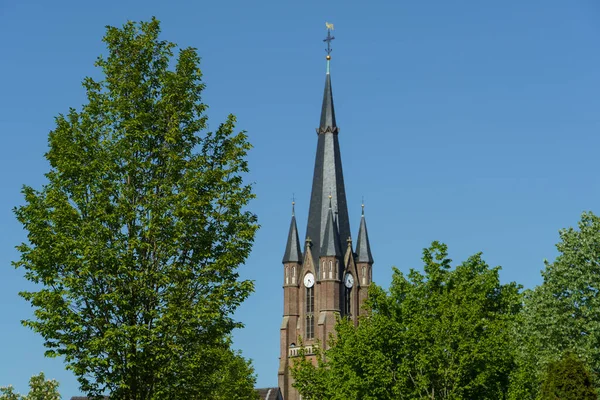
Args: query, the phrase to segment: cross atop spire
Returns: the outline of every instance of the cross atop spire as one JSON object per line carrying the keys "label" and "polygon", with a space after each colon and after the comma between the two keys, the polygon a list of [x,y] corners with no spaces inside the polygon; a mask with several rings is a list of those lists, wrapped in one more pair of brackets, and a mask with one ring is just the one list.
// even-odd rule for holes
{"label": "cross atop spire", "polygon": [[330,54],[332,50],[330,44],[331,46],[331,41],[335,39],[335,37],[331,35],[331,31],[334,29],[334,25],[327,22],[326,21],[327,35],[327,36],[323,41],[327,43],[327,50],[326,48],[327,56],[327,60],[331,59]]}
{"label": "cross atop spire", "polygon": [[[331,83],[330,70],[330,56],[328,53],[327,58],[327,66],[325,87],[324,90],[322,107],[321,112],[320,126],[317,130],[317,133],[331,132],[337,134],[338,130],[336,124]],[[328,38],[324,40],[332,40],[333,38],[330,34],[330,30],[328,30]],[[328,50],[330,53],[331,50],[328,42]]]}
{"label": "cross atop spire", "polygon": [[333,31],[334,27],[334,25],[327,22],[326,21],[327,35],[327,36],[323,41],[327,43],[327,47],[325,50],[327,54],[326,58],[327,62],[327,74],[329,74],[330,70],[330,63],[331,57],[330,53],[332,52],[331,45],[331,41],[335,39],[335,37],[331,35],[331,31]]}

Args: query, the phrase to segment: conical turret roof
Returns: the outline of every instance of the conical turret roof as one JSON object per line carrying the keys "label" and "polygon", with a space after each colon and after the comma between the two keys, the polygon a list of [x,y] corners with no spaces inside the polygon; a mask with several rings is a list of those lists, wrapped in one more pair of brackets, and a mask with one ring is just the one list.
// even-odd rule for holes
{"label": "conical turret roof", "polygon": [[302,254],[294,211],[292,211],[292,217],[287,241],[286,248],[283,258],[282,263],[294,262],[301,263],[302,261]]}
{"label": "conical turret roof", "polygon": [[366,222],[364,214],[364,204],[363,207],[363,211],[361,217],[356,248],[357,262],[364,262],[368,263],[373,264],[373,259],[370,247]]}

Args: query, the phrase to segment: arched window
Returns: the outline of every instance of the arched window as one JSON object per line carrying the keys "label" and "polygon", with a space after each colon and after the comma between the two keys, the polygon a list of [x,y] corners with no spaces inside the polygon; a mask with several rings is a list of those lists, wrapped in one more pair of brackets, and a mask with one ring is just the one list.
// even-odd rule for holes
{"label": "arched window", "polygon": [[295,284],[296,278],[296,269],[294,265],[292,268],[292,284]]}
{"label": "arched window", "polygon": [[285,283],[288,284],[289,284],[289,268],[290,267],[286,266],[285,271]]}
{"label": "arched window", "polygon": [[323,279],[327,278],[326,277],[326,263],[327,262],[323,261],[322,266],[322,271]]}
{"label": "arched window", "polygon": [[364,265],[362,268],[362,284],[366,285],[366,268]]}
{"label": "arched window", "polygon": [[314,284],[311,288],[306,288],[306,339],[314,339]]}
{"label": "arched window", "polygon": [[332,279],[333,277],[333,265],[332,261],[329,261],[329,279]]}
{"label": "arched window", "polygon": [[346,316],[350,317],[352,313],[352,309],[351,304],[352,304],[351,300],[352,294],[352,288],[345,287],[345,305],[344,309],[345,313]]}

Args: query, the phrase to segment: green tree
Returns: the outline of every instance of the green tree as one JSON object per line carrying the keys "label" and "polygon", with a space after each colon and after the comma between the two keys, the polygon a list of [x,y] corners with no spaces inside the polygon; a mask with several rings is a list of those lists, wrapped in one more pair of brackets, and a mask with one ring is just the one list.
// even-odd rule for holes
{"label": "green tree", "polygon": [[30,378],[29,384],[30,390],[28,394],[24,396],[14,392],[13,386],[0,387],[0,400],[60,400],[61,397],[58,391],[59,383],[55,380],[46,380],[43,372]]}
{"label": "green tree", "polygon": [[103,40],[109,50],[95,62],[103,74],[102,80],[84,79],[88,102],[78,111],[74,109],[56,118],[56,127],[49,135],[47,183],[39,190],[24,186],[25,204],[14,211],[28,233],[28,242],[17,247],[22,257],[14,265],[25,270],[25,276],[39,289],[20,294],[35,307],[35,317],[23,323],[45,338],[46,356],[62,356],[81,384],[81,389],[92,396],[108,392],[115,399],[147,399],[218,398],[219,388],[233,367],[239,385],[236,398],[253,398],[254,375],[248,363],[230,349],[230,333],[240,325],[231,315],[253,290],[253,282],[240,280],[236,269],[248,257],[257,227],[256,216],[245,209],[255,194],[243,178],[248,171],[246,156],[251,147],[244,132],[235,133],[235,118],[232,114],[213,132],[207,132],[206,106],[201,100],[203,85],[196,49],[181,48],[174,60],[174,43],[159,39],[160,23],[154,19],[139,24],[128,22],[122,28],[108,27]]}
{"label": "green tree", "polygon": [[600,219],[591,212],[583,213],[577,229],[569,228],[560,231],[560,242],[556,245],[559,254],[553,263],[545,262],[545,268],[542,272],[543,283],[532,291],[526,293],[524,310],[517,325],[518,351],[517,362],[518,366],[511,383],[511,399],[533,399],[537,397],[544,373],[548,364],[555,361],[564,351],[571,350],[583,357],[593,372],[595,388],[600,387],[598,376],[600,369],[600,284]]}
{"label": "green tree", "polygon": [[567,352],[560,360],[549,363],[541,388],[541,400],[597,400],[598,396],[593,384],[591,375],[583,361],[579,359],[571,352]]}
{"label": "green tree", "polygon": [[513,366],[513,350],[511,336],[511,326],[521,306],[519,287],[513,283],[502,285],[499,280],[499,268],[489,268],[478,253],[451,271],[446,245],[435,242],[423,252],[424,274],[412,269],[407,277],[394,268],[393,278],[388,294],[375,285],[370,288],[367,317],[362,319],[356,328],[350,321],[342,320],[336,326],[336,338],[331,340],[330,348],[318,356],[319,361],[315,367],[308,359],[298,358],[292,368],[297,387],[305,399],[493,399],[505,398],[509,374]]}

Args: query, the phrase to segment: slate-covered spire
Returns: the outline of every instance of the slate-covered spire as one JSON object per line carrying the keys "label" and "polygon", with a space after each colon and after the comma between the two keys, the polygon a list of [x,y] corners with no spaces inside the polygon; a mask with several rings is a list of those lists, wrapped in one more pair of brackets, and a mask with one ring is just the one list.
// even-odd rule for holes
{"label": "slate-covered spire", "polygon": [[362,206],[362,212],[357,242],[356,250],[357,258],[357,262],[365,262],[373,265],[373,259],[370,247],[365,217],[364,214],[364,203]]}
{"label": "slate-covered spire", "polygon": [[318,129],[318,133],[322,133],[329,132],[337,133],[338,129],[336,123],[331,82],[330,74],[327,71],[326,78],[323,99],[322,105],[321,112],[320,124]]}
{"label": "slate-covered spire", "polygon": [[294,208],[294,203],[292,203],[292,217],[287,241],[286,248],[283,258],[282,263],[294,262],[298,263],[302,263],[303,258],[302,257],[301,246],[299,241],[299,237],[296,222]]}
{"label": "slate-covered spire", "polygon": [[342,254],[340,244],[339,236],[336,224],[334,220],[333,213],[331,207],[331,197],[329,198],[330,206],[328,211],[327,218],[321,248],[320,256],[335,256],[340,257]]}
{"label": "slate-covered spire", "polygon": [[[335,224],[337,228],[338,238],[346,238],[351,237],[342,167],[341,157],[338,138],[338,129],[335,118],[331,80],[329,69],[330,56],[327,58],[327,71],[321,113],[320,125],[317,130],[318,140],[307,228],[306,235],[313,240],[312,252],[314,264],[318,266],[318,258],[323,255],[320,248],[324,241],[325,231],[328,220],[328,213],[332,212],[336,214]],[[328,195],[332,195],[332,211],[329,210]]]}

